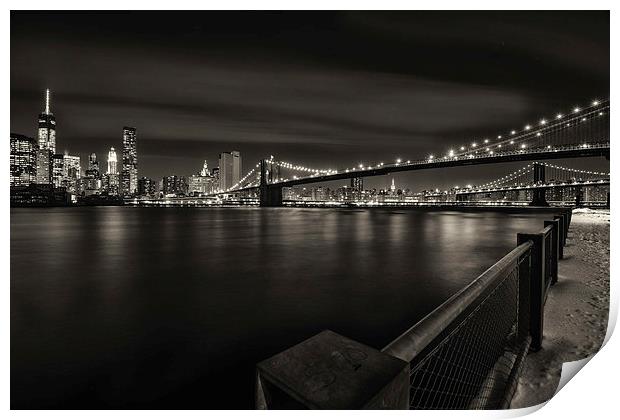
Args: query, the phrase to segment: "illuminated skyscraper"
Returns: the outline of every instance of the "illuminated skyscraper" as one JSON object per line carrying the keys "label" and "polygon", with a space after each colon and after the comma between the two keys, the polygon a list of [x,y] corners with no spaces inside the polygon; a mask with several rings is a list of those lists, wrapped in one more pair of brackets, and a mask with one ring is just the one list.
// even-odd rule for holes
{"label": "illuminated skyscraper", "polygon": [[208,164],[206,160],[205,159],[203,166],[203,167],[200,173],[201,176],[209,176]]}
{"label": "illuminated skyscraper", "polygon": [[209,194],[213,193],[218,187],[216,178],[209,173],[207,161],[205,161],[200,173],[195,175],[191,175],[188,180],[188,194],[192,195],[196,195]]}
{"label": "illuminated skyscraper", "polygon": [[38,150],[36,154],[37,169],[36,176],[36,182],[40,184],[50,184],[52,181],[52,156],[56,150],[56,121],[54,116],[50,110],[50,91],[46,88],[45,105],[44,113],[39,114],[38,121]]}
{"label": "illuminated skyscraper", "polygon": [[89,158],[88,168],[87,170],[89,175],[91,175],[98,176],[99,172],[99,164],[95,153],[90,153]]}
{"label": "illuminated skyscraper", "polygon": [[43,113],[39,114],[38,123],[38,145],[41,150],[45,149],[50,150],[53,155],[56,151],[56,121],[54,116],[50,110],[50,93],[49,89],[46,89],[45,105],[45,109]]}
{"label": "illuminated skyscraper", "polygon": [[74,156],[66,154],[64,156],[64,172],[66,178],[77,179],[81,178],[81,160],[79,156]]}
{"label": "illuminated skyscraper", "polygon": [[132,127],[123,127],[123,141],[122,162],[121,185],[121,191],[124,196],[131,196],[137,193],[137,184],[138,178],[137,159],[136,136],[136,128]]}
{"label": "illuminated skyscraper", "polygon": [[107,174],[116,174],[118,173],[117,168],[117,155],[115,150],[112,146],[108,154],[107,169]]}
{"label": "illuminated skyscraper", "polygon": [[119,177],[117,167],[117,155],[113,146],[108,153],[107,166],[107,171],[106,175],[102,178],[102,187],[103,191],[109,194],[115,196],[119,194]]}
{"label": "illuminated skyscraper", "polygon": [[68,192],[76,195],[80,194],[79,181],[81,177],[81,160],[79,156],[73,156],[65,154],[64,157],[63,173],[64,177],[63,182]]}
{"label": "illuminated skyscraper", "polygon": [[357,200],[362,198],[363,190],[363,178],[361,177],[354,177],[356,178],[351,178],[351,187],[353,190],[353,194]]}
{"label": "illuminated skyscraper", "polygon": [[85,172],[85,177],[82,178],[82,182],[80,183],[83,189],[84,195],[88,196],[102,193],[101,192],[102,187],[102,183],[101,174],[99,168],[99,162],[97,161],[97,157],[95,153],[91,153],[89,156],[88,168]]}
{"label": "illuminated skyscraper", "polygon": [[36,181],[36,152],[37,146],[34,139],[23,135],[11,133],[10,136],[10,186],[26,186]]}
{"label": "illuminated skyscraper", "polygon": [[36,151],[36,184],[52,184],[52,152],[48,149],[40,149]]}
{"label": "illuminated skyscraper", "polygon": [[65,162],[63,154],[53,154],[52,157],[52,182],[55,187],[60,187],[64,186],[63,183],[65,176],[64,164]]}

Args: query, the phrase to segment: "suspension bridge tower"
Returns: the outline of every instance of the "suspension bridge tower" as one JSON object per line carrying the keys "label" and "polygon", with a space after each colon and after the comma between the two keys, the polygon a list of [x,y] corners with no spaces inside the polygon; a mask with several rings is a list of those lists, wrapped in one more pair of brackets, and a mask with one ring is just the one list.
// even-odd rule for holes
{"label": "suspension bridge tower", "polygon": [[[532,200],[530,203],[531,206],[543,206],[548,207],[549,205],[545,198],[546,190],[543,186],[542,188],[536,188],[532,190]],[[538,162],[533,163],[533,171],[534,183],[537,185],[542,185],[546,183],[545,166]]]}
{"label": "suspension bridge tower", "polygon": [[260,180],[259,187],[260,207],[282,207],[282,188],[278,186],[274,186],[270,185],[267,181],[268,173],[267,166],[268,164],[266,159],[262,159],[260,162]]}

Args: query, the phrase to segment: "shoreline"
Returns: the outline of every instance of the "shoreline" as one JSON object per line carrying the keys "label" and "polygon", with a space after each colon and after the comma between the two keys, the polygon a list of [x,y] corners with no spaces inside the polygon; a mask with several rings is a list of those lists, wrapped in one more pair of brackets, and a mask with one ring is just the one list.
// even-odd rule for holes
{"label": "shoreline", "polygon": [[545,309],[543,348],[538,352],[528,354],[510,408],[524,408],[544,403],[553,397],[559,384],[563,363],[583,359],[595,354],[601,347],[607,331],[609,311],[610,268],[609,264],[610,216],[609,210],[578,209],[573,211],[573,215],[564,256],[559,265],[558,282],[550,290]]}

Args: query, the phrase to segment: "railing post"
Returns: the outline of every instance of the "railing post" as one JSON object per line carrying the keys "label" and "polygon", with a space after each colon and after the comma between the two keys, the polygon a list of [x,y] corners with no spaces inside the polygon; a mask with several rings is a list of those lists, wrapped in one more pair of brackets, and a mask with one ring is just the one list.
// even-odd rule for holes
{"label": "railing post", "polygon": [[569,217],[567,212],[565,210],[563,213],[562,211],[563,225],[563,244],[566,245],[566,240],[568,236],[569,221]]}
{"label": "railing post", "polygon": [[561,217],[563,222],[562,227],[562,234],[561,238],[564,246],[566,244],[566,240],[568,236],[569,226],[571,221],[572,211],[569,209],[563,209],[563,210],[560,214]]}
{"label": "railing post", "polygon": [[551,225],[552,227],[551,239],[552,245],[551,249],[552,257],[551,259],[552,263],[551,268],[552,280],[552,284],[557,283],[558,279],[559,250],[559,238],[560,234],[559,225],[558,219],[550,221],[545,221],[544,224],[545,227]]}
{"label": "railing post", "polygon": [[296,408],[323,409],[409,409],[409,363],[330,331],[326,330],[272,357],[257,364],[256,391],[256,409],[292,409]]}
{"label": "railing post", "polygon": [[558,251],[558,255],[559,259],[563,259],[564,257],[564,253],[563,251],[565,242],[564,231],[565,218],[562,216],[564,215],[554,216],[554,220],[557,220],[559,224],[558,233],[558,242],[559,246]]}
{"label": "railing post", "polygon": [[517,239],[518,245],[522,244],[528,241],[532,241],[530,261],[530,332],[532,338],[531,347],[531,351],[537,351],[542,348],[544,313],[544,295],[545,291],[544,280],[545,273],[544,248],[544,237],[542,233],[533,234],[517,233]]}

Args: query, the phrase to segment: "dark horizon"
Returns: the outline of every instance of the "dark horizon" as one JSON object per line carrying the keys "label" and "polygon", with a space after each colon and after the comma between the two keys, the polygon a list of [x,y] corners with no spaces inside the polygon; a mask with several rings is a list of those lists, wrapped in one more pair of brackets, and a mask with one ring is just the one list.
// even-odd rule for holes
{"label": "dark horizon", "polygon": [[[11,131],[30,136],[35,134],[37,114],[42,111],[44,88],[52,89],[52,109],[58,122],[57,149],[81,156],[84,167],[88,153],[95,152],[103,163],[110,147],[120,148],[123,126],[137,126],[139,176],[158,178],[170,174],[187,175],[198,172],[205,158],[213,167],[221,151],[240,150],[246,173],[259,158],[272,154],[279,158],[312,166],[341,168],[372,160],[412,159],[444,151],[465,142],[502,133],[523,124],[609,95],[609,11],[547,12],[149,12],[11,12],[11,17]],[[401,174],[394,178],[414,189],[433,186],[446,187],[458,182],[479,183],[517,168],[519,164]],[[600,158],[576,163],[583,169],[608,169],[608,162]],[[369,180],[368,187],[381,187],[386,181],[381,178]]]}

